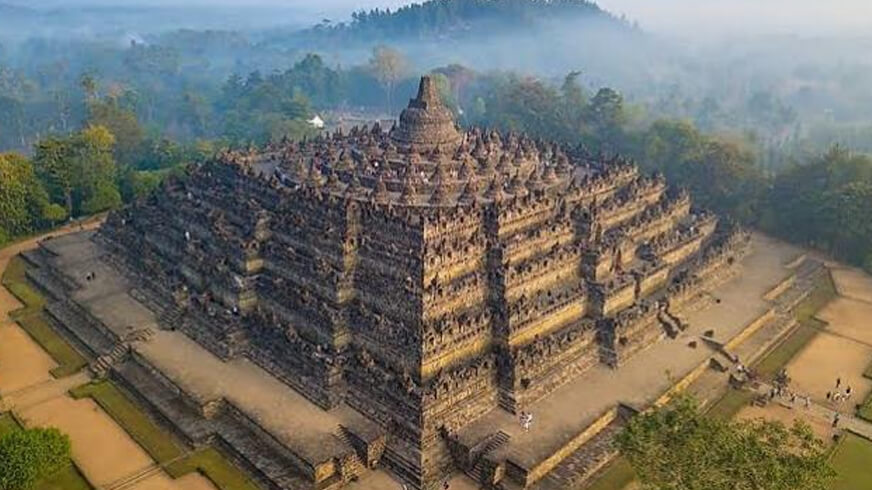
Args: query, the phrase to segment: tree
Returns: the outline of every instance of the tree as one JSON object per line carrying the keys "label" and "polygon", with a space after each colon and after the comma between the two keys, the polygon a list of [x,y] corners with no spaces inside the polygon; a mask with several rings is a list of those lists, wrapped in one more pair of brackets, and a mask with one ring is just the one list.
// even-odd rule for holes
{"label": "tree", "polygon": [[395,49],[387,46],[381,45],[374,48],[369,62],[370,70],[383,87],[386,93],[387,105],[387,114],[393,114],[392,103],[393,92],[396,85],[409,72],[409,65],[402,53]]}
{"label": "tree", "polygon": [[59,203],[65,207],[68,217],[73,213],[73,187],[74,169],[69,159],[72,150],[70,140],[66,138],[48,137],[38,142],[35,149],[34,162],[35,170],[40,180],[46,187],[52,202]]}
{"label": "tree", "polygon": [[610,88],[601,88],[589,102],[587,119],[595,133],[596,142],[604,149],[614,152],[622,142],[623,128],[627,118],[624,108],[623,98],[620,93]]}
{"label": "tree", "polygon": [[70,442],[68,437],[55,429],[34,428],[14,431],[0,438],[0,490],[20,490],[30,488],[41,479],[53,475],[69,464],[70,452]]}
{"label": "tree", "polygon": [[114,151],[116,160],[121,164],[128,165],[134,164],[137,155],[141,153],[141,147],[144,137],[144,131],[140,125],[134,112],[122,106],[118,96],[110,96],[100,100],[95,100],[89,103],[88,107],[89,113],[88,124],[94,126],[102,126],[108,129],[115,138]]}
{"label": "tree", "polygon": [[34,158],[34,165],[37,176],[44,184],[52,202],[64,205],[68,216],[74,216],[106,210],[120,205],[121,201],[117,186],[118,170],[113,154],[115,138],[109,130],[102,126],[91,126],[66,138],[51,137],[40,141],[37,145]]}
{"label": "tree", "polygon": [[722,420],[705,416],[701,413],[695,400],[688,396],[680,396],[665,406],[634,417],[616,440],[619,449],[629,461],[645,488],[660,490],[827,490],[835,474],[828,463],[828,453],[822,441],[816,439],[807,425],[799,422],[788,428],[781,423],[761,419],[745,421]]}
{"label": "tree", "polygon": [[30,161],[20,155],[12,153],[0,153],[0,236],[0,243],[11,237],[26,234],[34,231],[41,226],[44,221],[52,222],[63,218],[64,213],[55,206],[50,205],[48,196],[41,184],[37,179]]}

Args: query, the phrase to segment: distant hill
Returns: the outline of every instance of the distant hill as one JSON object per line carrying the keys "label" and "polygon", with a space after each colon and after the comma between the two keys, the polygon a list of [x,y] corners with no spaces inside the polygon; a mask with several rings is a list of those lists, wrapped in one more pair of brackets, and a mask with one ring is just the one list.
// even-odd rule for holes
{"label": "distant hill", "polygon": [[300,32],[294,37],[299,41],[320,42],[359,42],[368,43],[386,41],[422,41],[449,38],[455,40],[467,37],[482,37],[490,33],[497,34],[510,30],[519,32],[543,27],[551,21],[576,19],[599,20],[615,25],[629,28],[628,24],[602,9],[596,3],[586,0],[429,0],[422,3],[413,3],[395,10],[387,9],[354,12],[351,22],[335,24],[327,22]]}

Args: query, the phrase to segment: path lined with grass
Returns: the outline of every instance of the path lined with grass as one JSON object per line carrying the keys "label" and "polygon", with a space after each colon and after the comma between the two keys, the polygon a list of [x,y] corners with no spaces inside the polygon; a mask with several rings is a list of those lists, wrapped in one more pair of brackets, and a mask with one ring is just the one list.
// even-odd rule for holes
{"label": "path lined with grass", "polygon": [[87,384],[70,391],[71,395],[75,398],[89,397],[99,404],[170,476],[177,478],[193,472],[200,472],[222,490],[258,490],[257,486],[231,464],[213,447],[190,453],[171,435],[156,424],[137,407],[133,401],[111,382],[103,381]]}
{"label": "path lined with grass", "polygon": [[[50,372],[53,378],[33,379],[22,387],[6,393],[6,400],[0,400],[0,410],[6,405],[15,410],[21,409],[28,413],[30,408],[41,409],[43,404],[54,404],[65,399],[73,403],[67,390],[71,388],[76,397],[93,399],[106,415],[125,430],[124,436],[143,449],[156,463],[107,486],[113,489],[116,482],[120,488],[134,488],[151,480],[155,473],[163,472],[173,479],[179,479],[188,475],[202,475],[221,490],[259,490],[256,485],[215,448],[210,447],[191,452],[177,439],[150,419],[132,400],[109,382],[90,383],[86,370],[87,360],[50,326],[44,312],[46,297],[26,277],[28,264],[18,253],[38,246],[36,237],[15,244],[0,250],[0,270],[4,287],[0,288],[0,326],[21,329],[58,364]],[[34,490],[89,490],[93,488],[72,460],[69,467],[38,485]],[[22,428],[21,423],[10,413],[0,413],[0,435]],[[54,235],[80,229],[76,226],[56,231]],[[99,451],[106,448],[80,448],[85,451]],[[193,488],[187,485],[180,485],[176,488]],[[90,228],[100,223],[96,222],[85,227]]]}

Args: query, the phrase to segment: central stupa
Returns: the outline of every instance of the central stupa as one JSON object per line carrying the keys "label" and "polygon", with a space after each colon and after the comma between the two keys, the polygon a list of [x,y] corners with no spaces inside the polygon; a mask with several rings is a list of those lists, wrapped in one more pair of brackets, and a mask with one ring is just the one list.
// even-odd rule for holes
{"label": "central stupa", "polygon": [[425,76],[421,80],[417,97],[411,100],[408,107],[401,113],[399,126],[392,132],[391,137],[394,142],[401,146],[412,147],[419,150],[431,150],[437,148],[444,151],[455,151],[462,138],[455,124],[452,113],[442,102],[435,84],[432,78]]}

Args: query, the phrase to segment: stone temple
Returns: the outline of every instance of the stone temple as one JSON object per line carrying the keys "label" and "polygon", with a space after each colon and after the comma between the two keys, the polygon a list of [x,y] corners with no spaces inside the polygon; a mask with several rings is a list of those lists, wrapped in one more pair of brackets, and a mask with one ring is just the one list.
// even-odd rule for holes
{"label": "stone temple", "polygon": [[[605,442],[631,408],[619,405],[572,433],[549,410],[567,390],[584,393],[584,375],[593,369],[619,373],[627,359],[686,327],[678,315],[704,284],[724,277],[746,248],[747,234],[694,207],[687,192],[669,189],[662,176],[643,176],[632,163],[510,133],[458,128],[428,77],[422,78],[418,94],[389,132],[377,126],[249,151],[227,153],[167,183],[150,198],[111,214],[98,233],[76,247],[110,266],[100,275],[118,277],[138,304],[154,314],[156,338],[176,339],[128,351],[134,358],[121,362],[110,346],[132,341],[129,333],[110,331],[71,301],[56,301],[53,315],[68,325],[95,324],[91,349],[99,357],[96,369],[110,370],[162,419],[195,445],[216,441],[267,488],[332,488],[360,484],[370,472],[385,472],[415,488],[440,488],[449,476],[464,473],[486,488],[559,488],[550,475],[575,453],[586,450],[592,467],[615,455]],[[524,410],[535,414],[540,446],[518,442],[511,434]],[[263,381],[269,400],[254,408],[259,396],[226,393],[235,379]],[[184,374],[200,367],[199,382],[206,385],[209,374],[221,377],[206,394],[189,394]],[[187,350],[173,361],[158,361],[183,344]],[[43,282],[61,289],[63,278],[42,277]],[[254,381],[238,381],[239,390],[251,390]],[[61,260],[44,249],[44,263]]]}

